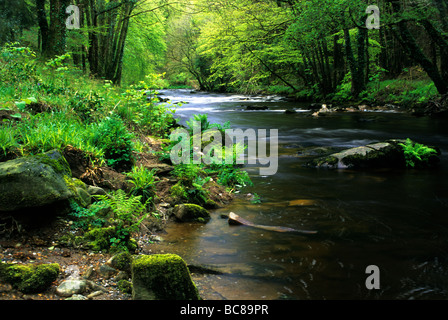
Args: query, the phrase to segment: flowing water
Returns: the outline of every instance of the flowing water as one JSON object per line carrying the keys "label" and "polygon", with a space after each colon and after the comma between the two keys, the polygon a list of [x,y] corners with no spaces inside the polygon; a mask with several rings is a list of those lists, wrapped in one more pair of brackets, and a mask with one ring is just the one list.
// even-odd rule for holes
{"label": "flowing water", "polygon": [[[305,105],[284,101],[277,97],[262,97],[201,93],[191,93],[185,90],[161,91],[174,102],[187,101],[177,110],[177,116],[183,124],[194,114],[208,114],[210,123],[224,123],[230,120],[232,128],[279,129],[279,170],[275,176],[259,176],[257,167],[247,166],[255,186],[243,189],[243,193],[258,193],[263,203],[254,204],[241,197],[228,207],[212,212],[212,220],[207,224],[170,224],[159,251],[180,254],[189,264],[209,267],[224,272],[203,279],[203,286],[210,290],[209,299],[446,299],[448,295],[448,127],[445,120],[418,118],[398,112],[338,113],[318,118],[310,117]],[[370,170],[366,171],[314,169],[303,166],[307,160],[297,154],[298,147],[317,146],[352,147],[387,139],[408,137],[423,143],[438,146],[442,152],[442,162],[437,170]],[[314,235],[301,235],[275,232],[241,226],[231,226],[220,215],[234,212],[246,219],[258,224],[319,231]],[[368,290],[366,286],[366,267],[374,264],[380,269],[380,289]],[[245,106],[268,106],[269,110],[247,111]],[[299,111],[294,114],[284,114],[287,109]]]}

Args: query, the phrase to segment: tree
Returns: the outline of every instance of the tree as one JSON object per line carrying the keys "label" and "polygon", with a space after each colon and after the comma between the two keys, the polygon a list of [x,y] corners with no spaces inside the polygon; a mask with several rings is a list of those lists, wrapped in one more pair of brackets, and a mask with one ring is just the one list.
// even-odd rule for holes
{"label": "tree", "polygon": [[14,5],[11,5],[10,1],[6,0],[0,0],[0,44],[7,42],[15,42],[24,29],[28,28],[34,25],[35,22],[32,9],[26,0],[18,0],[14,1]]}
{"label": "tree", "polygon": [[49,5],[49,17],[50,23],[48,23],[46,5],[45,0],[35,0],[37,19],[40,30],[40,44],[42,55],[46,57],[53,57],[57,55],[63,55],[66,51],[66,45],[67,33],[66,22],[67,18],[66,9],[70,4],[70,0],[50,0]]}
{"label": "tree", "polygon": [[[417,2],[408,3],[397,0],[388,0],[386,3],[386,9],[391,13],[388,17],[388,26],[407,54],[418,64],[424,69],[433,82],[439,93],[443,95],[448,94],[448,73],[447,69],[448,49],[448,40],[445,33],[448,32],[448,25],[446,16],[447,10],[447,5],[444,1],[436,0],[432,1],[433,6],[428,6],[426,2]],[[425,50],[424,46],[417,41],[416,36],[423,33],[430,39],[432,47],[438,47],[439,50],[434,50],[432,59]]]}

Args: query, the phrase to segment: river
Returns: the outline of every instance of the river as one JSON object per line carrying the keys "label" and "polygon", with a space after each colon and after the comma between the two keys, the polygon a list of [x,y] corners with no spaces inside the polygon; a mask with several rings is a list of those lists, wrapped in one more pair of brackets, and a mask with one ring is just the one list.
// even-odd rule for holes
{"label": "river", "polygon": [[[216,210],[208,224],[169,224],[163,241],[158,247],[159,252],[177,253],[190,264],[204,266],[223,271],[223,274],[209,275],[195,278],[199,287],[208,292],[204,299],[319,299],[446,299],[448,295],[448,127],[446,121],[394,112],[337,113],[317,118],[310,117],[305,104],[287,102],[277,96],[261,97],[225,94],[192,93],[187,90],[163,90],[161,94],[175,102],[185,102],[175,113],[182,124],[194,114],[208,114],[210,123],[224,123],[230,120],[232,128],[279,129],[279,172],[272,176],[260,176],[256,167],[247,166],[255,186],[243,188],[242,193],[257,193],[263,202],[255,205],[240,196],[228,207]],[[420,142],[441,147],[442,163],[436,170],[373,170],[365,171],[313,169],[304,166],[306,159],[297,154],[298,147],[315,146],[352,147],[387,139],[408,137]],[[250,221],[261,224],[319,231],[314,235],[301,235],[275,232],[240,226],[231,226],[220,216],[232,211]],[[366,288],[366,268],[371,265],[378,266],[380,288],[371,290]],[[267,106],[269,110],[247,111],[246,106]],[[286,114],[285,110],[298,110],[295,114]]]}

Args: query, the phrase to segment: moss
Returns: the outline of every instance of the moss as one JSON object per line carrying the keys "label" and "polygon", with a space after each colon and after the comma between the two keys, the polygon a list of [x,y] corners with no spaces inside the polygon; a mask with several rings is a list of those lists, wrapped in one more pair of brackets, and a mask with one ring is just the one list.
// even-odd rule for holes
{"label": "moss", "polygon": [[56,151],[38,155],[20,158],[3,163],[0,163],[0,211],[15,211],[26,208],[30,208],[41,207],[70,199],[74,196],[73,192],[67,185],[65,177],[69,177],[70,171],[65,159]]}
{"label": "moss", "polygon": [[111,251],[111,252],[123,250],[127,250],[130,252],[134,252],[138,247],[137,241],[128,235],[124,236],[120,234],[118,228],[114,226],[110,226],[112,227],[95,228],[86,233],[84,236],[85,241],[90,249],[94,251]]}
{"label": "moss", "polygon": [[315,159],[312,160],[309,165],[313,167],[328,167],[332,168],[333,167],[337,167],[339,160],[337,157],[330,155],[331,156],[327,156]]}
{"label": "moss", "polygon": [[74,196],[73,200],[75,200],[78,205],[84,208],[88,207],[91,204],[92,200],[90,195],[87,190],[87,186],[80,180],[67,175],[63,176],[65,182],[67,186],[73,194]]}
{"label": "moss", "polygon": [[8,264],[0,262],[0,278],[4,281],[11,284],[15,288],[25,293],[36,293],[44,291],[56,280],[59,274],[60,267],[57,263],[51,264],[29,265],[24,265]]}
{"label": "moss", "polygon": [[121,252],[114,256],[111,262],[111,266],[116,269],[130,273],[131,269],[132,257],[130,253],[128,252]]}
{"label": "moss", "polygon": [[35,159],[39,160],[39,162],[46,164],[52,167],[55,172],[60,174],[65,175],[71,176],[72,175],[70,167],[68,163],[64,157],[56,150],[54,150],[46,153],[33,156]]}
{"label": "moss", "polygon": [[119,290],[123,293],[128,294],[132,294],[132,284],[130,281],[123,279],[119,281],[118,280],[117,286]]}
{"label": "moss", "polygon": [[111,239],[116,236],[116,227],[106,227],[104,228],[95,228],[88,232],[84,235],[84,239],[87,241],[90,248],[95,251],[109,251],[111,244]]}
{"label": "moss", "polygon": [[187,193],[185,189],[182,185],[181,182],[178,182],[178,183],[171,187],[170,192],[173,197],[174,197],[179,201],[187,199],[188,197]]}
{"label": "moss", "polygon": [[136,300],[200,300],[197,288],[191,278],[191,276],[185,261],[177,255],[173,254],[158,254],[154,255],[144,255],[134,259],[132,264],[133,298]]}

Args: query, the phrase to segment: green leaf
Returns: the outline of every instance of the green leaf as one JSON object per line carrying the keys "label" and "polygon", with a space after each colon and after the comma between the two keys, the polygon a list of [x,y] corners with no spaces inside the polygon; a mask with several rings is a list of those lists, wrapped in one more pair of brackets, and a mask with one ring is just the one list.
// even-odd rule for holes
{"label": "green leaf", "polygon": [[25,101],[27,105],[32,103],[36,103],[38,102],[36,98],[34,97],[30,97],[23,100],[24,101]]}
{"label": "green leaf", "polygon": [[22,111],[24,111],[26,107],[26,105],[27,105],[25,101],[21,101],[19,102],[15,102],[16,106]]}

